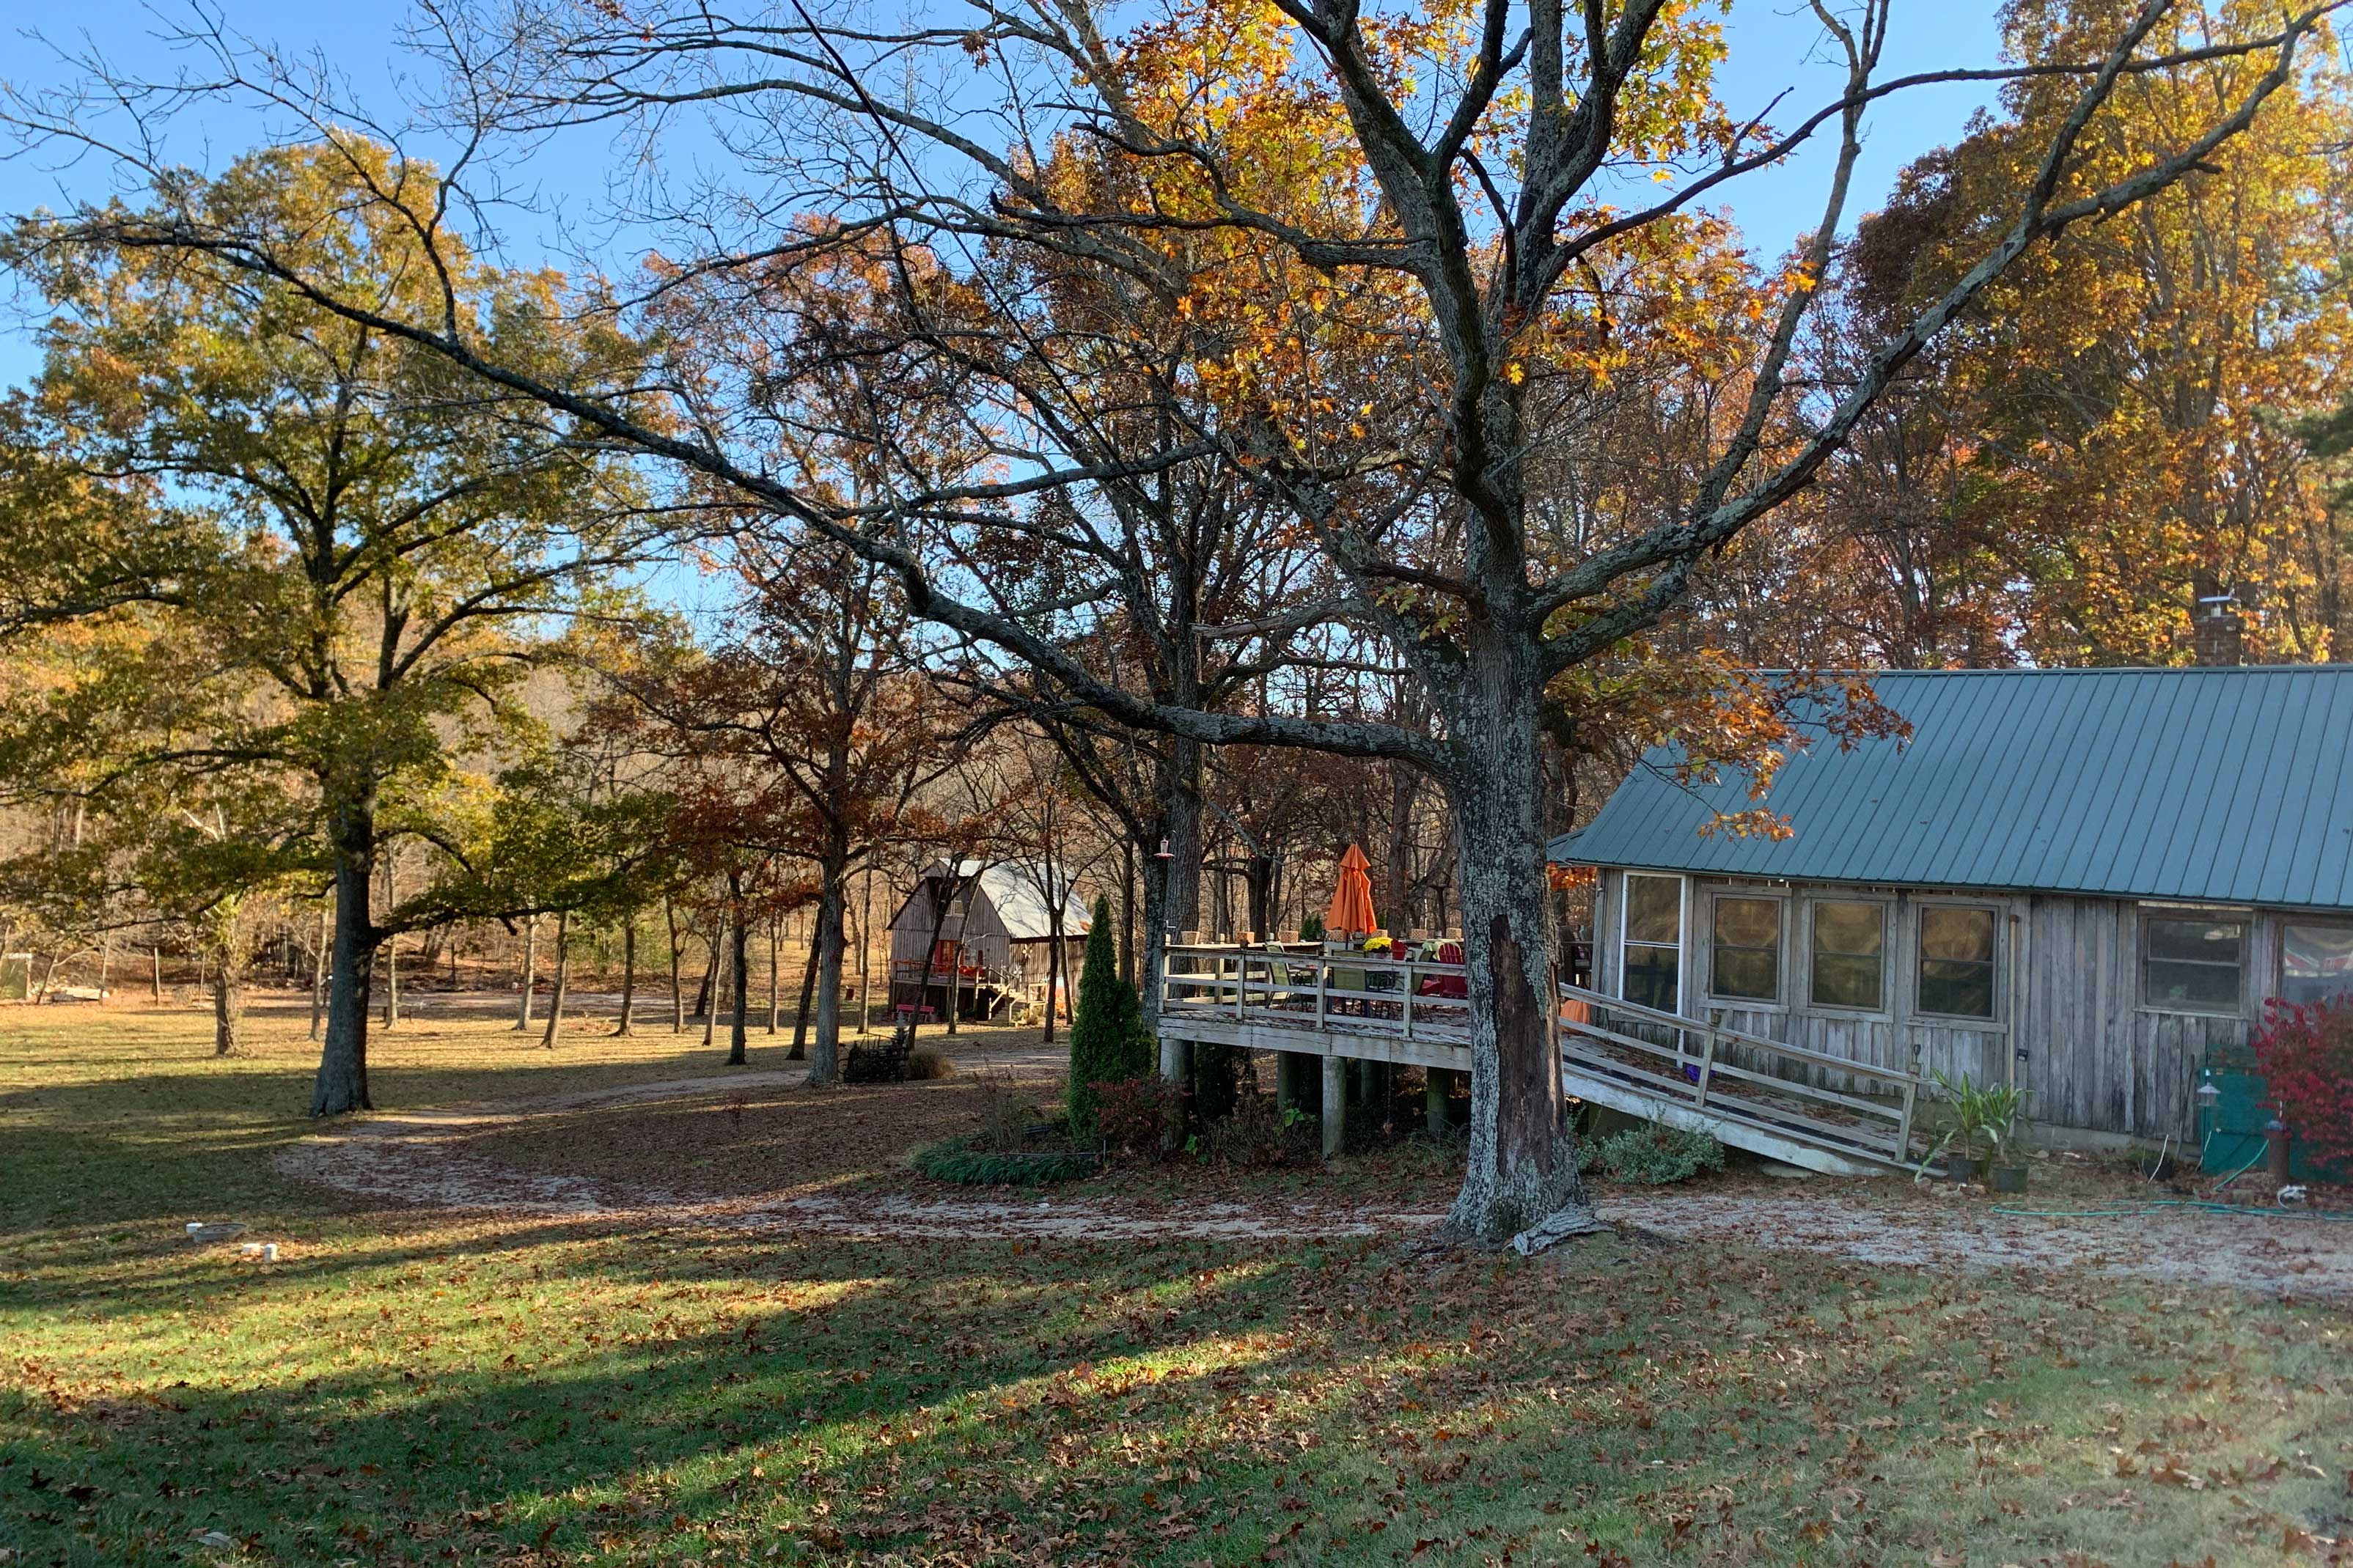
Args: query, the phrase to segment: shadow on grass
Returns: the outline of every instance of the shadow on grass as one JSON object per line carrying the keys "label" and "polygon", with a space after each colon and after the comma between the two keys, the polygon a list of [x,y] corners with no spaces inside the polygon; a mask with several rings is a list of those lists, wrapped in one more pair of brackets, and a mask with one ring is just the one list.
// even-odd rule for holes
{"label": "shadow on grass", "polygon": [[0,1421],[0,1536],[27,1561],[174,1562],[191,1531],[222,1529],[264,1563],[427,1557],[606,1563],[670,1557],[871,1559],[1398,1562],[1526,1560],[1917,1561],[1959,1539],[2019,1558],[2090,1542],[2116,1563],[2237,1542],[2325,1508],[2318,1482],[2247,1480],[2258,1501],[2225,1502],[2226,1488],[2119,1480],[2111,1449],[2219,1477],[2343,1415],[2343,1391],[2281,1416],[2283,1393],[2325,1381],[2327,1346],[2267,1309],[2242,1321],[2119,1295],[1979,1289],[1920,1274],[1703,1250],[1595,1246],[1547,1266],[1369,1247],[902,1245],[685,1235],[553,1242],[518,1231],[466,1239],[465,1250],[253,1282],[243,1301],[191,1301],[181,1321],[237,1325],[232,1343],[100,1324],[112,1361],[84,1342],[27,1365]]}

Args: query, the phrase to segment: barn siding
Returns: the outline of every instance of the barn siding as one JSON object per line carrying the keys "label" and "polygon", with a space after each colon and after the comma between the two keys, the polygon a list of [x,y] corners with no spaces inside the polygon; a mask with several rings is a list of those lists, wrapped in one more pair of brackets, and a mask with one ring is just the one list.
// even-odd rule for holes
{"label": "barn siding", "polygon": [[[1683,1011],[1696,1019],[1716,1013],[1727,1027],[1885,1068],[1905,1068],[1916,1054],[1923,1068],[2027,1088],[2031,1119],[2052,1125],[2155,1139],[2194,1137],[2197,1076],[2211,1052],[2245,1043],[2278,967],[2277,917],[2261,912],[2251,922],[2242,1010],[2235,1016],[2159,1011],[2139,1005],[2139,902],[2058,895],[1988,895],[1829,886],[1793,889],[1785,884],[1694,878],[1686,928]],[[1800,1005],[1762,1005],[1710,998],[1710,899],[1718,892],[1783,899],[1783,996],[1801,999],[1810,967],[1807,897],[1874,897],[1890,904],[1887,1007],[1876,1016],[1812,1011]],[[1989,907],[1997,910],[1996,1020],[1985,1026],[1916,1016],[1916,965],[1920,911],[1940,901]],[[1604,868],[1595,901],[1596,989],[1616,994],[1621,970],[1617,922],[1624,872]]]}

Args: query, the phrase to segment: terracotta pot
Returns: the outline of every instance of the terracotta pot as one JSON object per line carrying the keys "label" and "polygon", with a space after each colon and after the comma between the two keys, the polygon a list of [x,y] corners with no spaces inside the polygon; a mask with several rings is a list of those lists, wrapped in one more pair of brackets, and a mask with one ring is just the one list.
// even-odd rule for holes
{"label": "terracotta pot", "polygon": [[1990,1172],[1990,1184],[1995,1193],[2012,1194],[2023,1194],[2028,1190],[2029,1168],[2023,1165],[1994,1166]]}

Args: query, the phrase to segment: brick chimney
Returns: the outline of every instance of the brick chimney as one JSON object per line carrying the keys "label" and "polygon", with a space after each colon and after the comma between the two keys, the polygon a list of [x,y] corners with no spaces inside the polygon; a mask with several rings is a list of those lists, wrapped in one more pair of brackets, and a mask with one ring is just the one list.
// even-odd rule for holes
{"label": "brick chimney", "polygon": [[2195,663],[2202,667],[2231,667],[2242,663],[2243,625],[2234,593],[2210,580],[2202,580],[2196,584],[2197,595],[2193,611],[2193,641]]}

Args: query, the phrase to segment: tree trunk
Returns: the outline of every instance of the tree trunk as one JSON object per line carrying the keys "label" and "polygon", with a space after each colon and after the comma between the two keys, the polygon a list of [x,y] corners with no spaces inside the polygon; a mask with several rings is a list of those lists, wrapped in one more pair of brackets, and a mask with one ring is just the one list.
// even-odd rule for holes
{"label": "tree trunk", "polygon": [[1585,1202],[1562,1090],[1557,1044],[1556,958],[1545,870],[1535,705],[1528,697],[1538,684],[1526,658],[1504,637],[1475,654],[1461,696],[1449,715],[1459,760],[1450,784],[1461,879],[1471,1018],[1472,1094],[1471,1141],[1464,1183],[1450,1212],[1448,1226],[1458,1236],[1500,1241]]}
{"label": "tree trunk", "polygon": [[[1056,1005],[1060,962],[1061,954],[1061,925],[1058,910],[1049,908],[1049,943],[1042,1043],[1050,1048],[1056,1039]],[[1054,879],[1050,870],[1047,879],[1050,887]]]}
{"label": "tree trunk", "polygon": [[[399,977],[397,966],[397,935],[389,935],[382,942],[382,955],[386,981],[383,1018],[384,1026],[388,1031],[399,1022]],[[388,922],[396,905],[396,884],[400,857],[396,847],[385,858],[384,899]]]}
{"label": "tree trunk", "polygon": [[[1161,770],[1159,780],[1162,835],[1168,858],[1150,858],[1144,866],[1145,939],[1141,999],[1145,1025],[1155,1033],[1166,949],[1197,921],[1200,878],[1200,800],[1194,785],[1198,768],[1199,745],[1179,740],[1169,742],[1172,763]],[[1160,1045],[1160,1068],[1165,1079],[1182,1079],[1188,1070],[1184,1043],[1165,1038]]]}
{"label": "tree trunk", "polygon": [[241,1054],[241,1026],[244,997],[245,964],[233,921],[215,964],[213,995],[216,1029],[216,1057],[225,1058]]}
{"label": "tree trunk", "polygon": [[[715,991],[722,954],[722,945],[724,936],[724,915],[719,918],[719,929],[712,931],[709,937],[706,967],[699,985],[696,999],[690,1016],[704,1020],[708,1026],[715,1016]],[[706,1027],[706,1037],[712,1031]]]}
{"label": "tree trunk", "polygon": [[383,1017],[384,1027],[390,1029],[399,1022],[399,976],[398,973],[396,938],[388,938],[383,946],[386,983]]}
{"label": "tree trunk", "polygon": [[781,920],[773,916],[767,923],[767,1013],[766,1032],[773,1037],[780,1031],[780,1007],[779,951],[781,937]]}
{"label": "tree trunk", "polygon": [[524,954],[522,966],[517,1021],[513,1027],[518,1032],[526,1032],[532,1025],[533,1007],[533,991],[535,981],[537,916],[533,914],[526,918]]}
{"label": "tree trunk", "polygon": [[698,1013],[704,1024],[702,1041],[706,1047],[712,1046],[716,1039],[717,999],[716,993],[726,933],[726,918],[723,912],[718,916],[717,928],[711,933],[710,958],[703,982]]}
{"label": "tree trunk", "polygon": [[840,984],[845,952],[847,847],[837,842],[821,870],[821,886],[815,943],[817,987],[815,1026],[807,1082],[814,1085],[833,1083],[839,1077],[840,1019]]}
{"label": "tree trunk", "polygon": [[728,1065],[748,1065],[747,1033],[749,997],[749,960],[748,926],[742,909],[740,879],[730,874],[731,908],[729,913],[731,927],[730,962],[733,972],[733,1000]]}
{"label": "tree trunk", "polygon": [[375,844],[373,792],[334,809],[329,828],[335,857],[334,922],[325,1035],[311,1109],[312,1116],[336,1115],[371,1108],[366,1072],[369,993],[376,942],[370,900]]}
{"label": "tree trunk", "polygon": [[815,941],[811,939],[805,956],[804,973],[800,984],[795,1029],[786,1060],[807,1060],[807,1043],[819,963],[818,946]]}
{"label": "tree trunk", "polygon": [[325,988],[329,966],[330,911],[323,904],[320,910],[318,931],[313,956],[309,1038],[315,1040],[320,1037],[325,999]]}
{"label": "tree trunk", "polygon": [[1124,837],[1121,913],[1117,959],[1121,979],[1131,986],[1136,983],[1135,957],[1136,873],[1136,845],[1130,834]]}
{"label": "tree trunk", "polygon": [[[1423,782],[1421,775],[1407,763],[1388,763],[1390,777],[1390,807],[1386,860],[1387,888],[1380,889],[1381,904],[1376,917],[1394,937],[1405,936],[1417,922],[1412,892],[1412,821]],[[1539,787],[1535,778],[1530,777],[1528,788]]]}
{"label": "tree trunk", "polygon": [[667,897],[663,903],[669,940],[668,965],[672,1008],[672,1029],[674,1034],[683,1033],[685,1020],[680,934],[675,904]]}
{"label": "tree trunk", "polygon": [[633,909],[626,915],[624,933],[624,971],[618,1019],[615,1031],[616,1036],[627,1037],[632,1034],[631,1016],[633,1007],[638,927],[637,911]]}
{"label": "tree trunk", "polygon": [[871,859],[863,869],[860,921],[859,931],[860,944],[859,974],[860,984],[860,1014],[858,1032],[861,1037],[871,1030],[871,925],[872,908],[871,899],[873,870]]}
{"label": "tree trunk", "polygon": [[160,946],[151,944],[151,1003],[160,1005],[164,1000]]}
{"label": "tree trunk", "polygon": [[565,1005],[568,983],[569,910],[559,912],[556,938],[555,966],[553,980],[551,997],[543,1039],[543,1047],[551,1049],[554,1047]]}

